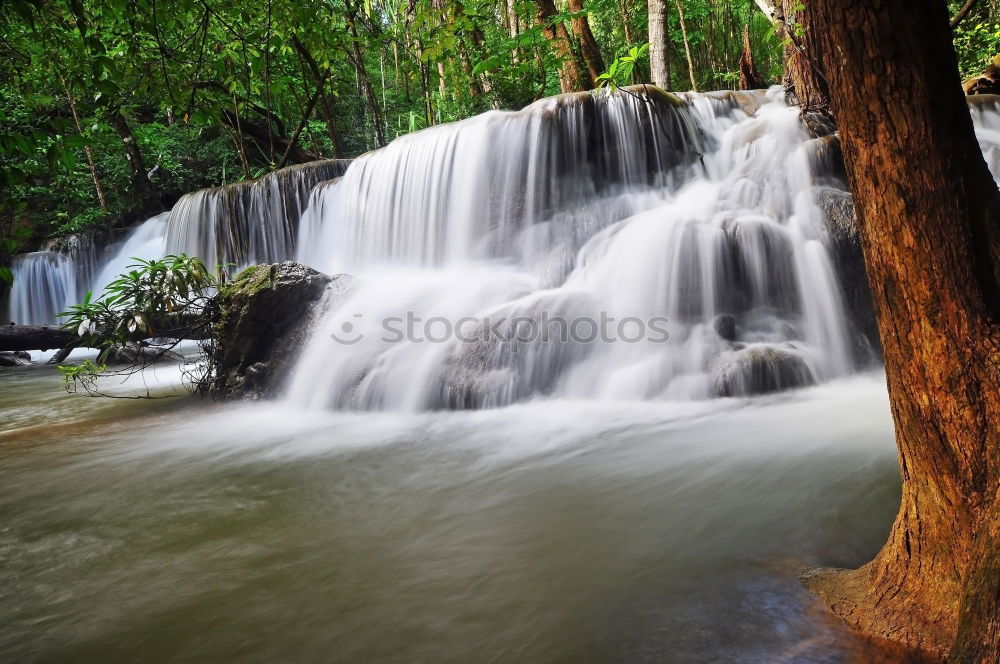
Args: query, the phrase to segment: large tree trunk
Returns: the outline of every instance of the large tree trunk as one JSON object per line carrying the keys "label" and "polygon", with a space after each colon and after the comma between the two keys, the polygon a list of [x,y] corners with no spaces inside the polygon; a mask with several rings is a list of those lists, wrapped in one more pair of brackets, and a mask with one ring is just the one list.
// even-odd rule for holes
{"label": "large tree trunk", "polygon": [[743,48],[739,62],[739,86],[741,90],[753,90],[767,88],[766,83],[756,68],[753,57],[752,46],[750,36],[749,25],[745,25],[743,35]]}
{"label": "large tree trunk", "polygon": [[650,47],[649,52],[651,75],[652,80],[655,85],[665,90],[670,90],[669,57],[669,40],[667,28],[667,21],[668,17],[666,0],[649,0],[648,7],[648,34]]}
{"label": "large tree trunk", "polygon": [[833,113],[838,121],[849,179],[858,210],[859,229],[883,350],[903,483],[901,507],[887,543],[872,562],[855,571],[819,571],[808,581],[836,613],[865,633],[945,656],[961,634],[952,662],[1000,662],[998,607],[1000,592],[1000,339],[997,259],[1000,196],[981,155],[961,88],[945,3],[938,0],[884,0],[880,3],[840,0],[809,0],[810,42],[829,79]]}
{"label": "large tree trunk", "polygon": [[811,41],[817,38],[815,30],[810,21],[810,12],[804,10],[802,0],[783,0],[784,5],[783,12],[785,46],[784,63],[786,86],[794,95],[794,100],[800,108],[806,111],[826,111],[829,107],[829,98],[828,83],[820,65],[810,45]]}
{"label": "large tree trunk", "polygon": [[582,67],[572,47],[571,37],[564,23],[560,21],[550,24],[550,19],[557,14],[553,0],[537,0],[536,22],[543,27],[543,31],[554,53],[560,60],[559,76],[561,91],[565,93],[585,90],[593,87],[593,82]]}
{"label": "large tree trunk", "polygon": [[[596,80],[604,71],[605,67],[599,47],[591,29],[587,17],[572,18],[572,27],[579,43],[582,55],[589,75],[592,81]],[[568,0],[568,7],[571,12],[581,12],[585,9],[583,0]]]}
{"label": "large tree trunk", "polygon": [[829,106],[828,84],[818,57],[813,53],[809,43],[814,38],[815,30],[811,29],[810,23],[812,12],[802,11],[803,3],[799,0],[755,0],[756,4],[772,22],[778,35],[784,42],[783,64],[784,70],[784,86],[790,95],[790,101],[809,111],[826,111]]}

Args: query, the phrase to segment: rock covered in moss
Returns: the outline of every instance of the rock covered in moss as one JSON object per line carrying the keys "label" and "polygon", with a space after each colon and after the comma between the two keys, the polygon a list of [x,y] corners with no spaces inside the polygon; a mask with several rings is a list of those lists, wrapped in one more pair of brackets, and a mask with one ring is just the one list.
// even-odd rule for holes
{"label": "rock covered in moss", "polygon": [[307,339],[324,293],[333,285],[348,286],[351,278],[343,274],[333,278],[295,262],[278,263],[249,267],[222,287],[216,300],[215,347],[212,358],[213,378],[210,391],[217,398],[239,398],[254,399],[274,396],[294,366],[300,349]]}

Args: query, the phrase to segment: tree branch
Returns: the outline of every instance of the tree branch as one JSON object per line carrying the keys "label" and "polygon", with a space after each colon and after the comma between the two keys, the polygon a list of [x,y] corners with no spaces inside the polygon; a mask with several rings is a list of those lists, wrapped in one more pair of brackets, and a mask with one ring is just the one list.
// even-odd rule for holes
{"label": "tree branch", "polygon": [[975,6],[979,0],[968,0],[964,6],[958,11],[950,23],[950,28],[953,30],[957,28]]}

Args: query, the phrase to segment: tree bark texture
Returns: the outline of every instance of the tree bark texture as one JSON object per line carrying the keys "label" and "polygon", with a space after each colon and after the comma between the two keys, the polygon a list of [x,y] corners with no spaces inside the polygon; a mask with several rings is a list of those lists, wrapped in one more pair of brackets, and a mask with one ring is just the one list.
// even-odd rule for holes
{"label": "tree bark texture", "polygon": [[[599,47],[590,26],[588,18],[586,16],[572,19],[571,23],[573,31],[579,43],[581,54],[591,80],[595,80],[604,72],[605,67]],[[568,7],[570,11],[575,13],[584,11],[584,0],[568,0]]]}
{"label": "tree bark texture", "polygon": [[650,46],[649,53],[652,83],[665,90],[670,90],[669,59],[669,40],[667,28],[667,21],[668,17],[666,0],[649,0],[648,9],[648,32]]}
{"label": "tree bark texture", "polygon": [[740,77],[739,82],[739,86],[741,90],[751,90],[762,89],[767,87],[766,83],[757,70],[754,62],[749,29],[749,25],[744,26],[743,39],[743,48],[739,62]]}
{"label": "tree bark texture", "polygon": [[952,650],[952,662],[1000,662],[1000,502],[1000,347],[998,265],[1000,195],[981,155],[961,87],[945,3],[938,0],[808,0],[809,43],[829,79],[833,112],[838,122],[848,175],[857,208],[861,241],[879,327],[903,483],[901,506],[888,540],[874,560],[858,570],[817,572],[807,581],[844,620],[865,633],[944,657]]}
{"label": "tree bark texture", "polygon": [[537,7],[536,16],[536,23],[543,26],[543,31],[554,53],[560,60],[559,76],[561,89],[563,93],[582,91],[593,87],[593,82],[581,66],[573,48],[571,36],[563,22],[549,23],[550,19],[557,14],[553,0],[536,0]]}
{"label": "tree bark texture", "polygon": [[802,10],[803,3],[799,0],[755,0],[758,7],[772,21],[778,36],[784,43],[783,63],[784,75],[783,85],[790,94],[790,102],[796,104],[806,111],[826,111],[829,107],[829,97],[828,84],[820,61],[809,44],[815,31],[810,29],[810,18],[814,12]]}

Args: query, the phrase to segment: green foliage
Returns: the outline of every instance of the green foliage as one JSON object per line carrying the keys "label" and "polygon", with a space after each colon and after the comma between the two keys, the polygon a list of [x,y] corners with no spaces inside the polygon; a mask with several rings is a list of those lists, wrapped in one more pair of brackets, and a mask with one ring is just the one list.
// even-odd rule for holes
{"label": "green foliage", "polygon": [[1000,53],[1000,22],[988,20],[984,22],[978,22],[966,20],[955,31],[955,39],[956,52],[959,62],[959,69],[964,78],[981,76],[993,58]]}
{"label": "green foliage", "polygon": [[630,84],[634,70],[640,59],[647,57],[649,49],[649,43],[645,43],[639,46],[634,46],[630,48],[627,55],[620,57],[613,61],[607,71],[601,74],[597,78],[598,87],[602,88],[606,87],[614,92],[618,87]]}
{"label": "green foliage", "polygon": [[124,348],[136,340],[154,337],[173,328],[206,325],[205,311],[212,293],[218,286],[218,280],[206,268],[200,259],[181,254],[168,256],[160,260],[136,260],[127,272],[106,286],[102,294],[95,300],[88,291],[83,302],[58,315],[64,319],[63,328],[76,332],[85,346],[102,349],[98,361],[103,361],[115,350]]}
{"label": "green foliage", "polygon": [[88,394],[95,394],[97,390],[97,380],[107,372],[107,364],[95,364],[91,359],[86,359],[78,365],[61,365],[56,368],[62,373],[64,389],[71,393],[84,392]]}
{"label": "green foliage", "polygon": [[[556,13],[539,25],[535,0],[438,0],[409,3],[402,0],[211,0],[10,0],[0,4],[0,219],[0,254],[34,249],[41,238],[105,226],[128,217],[140,203],[115,119],[125,119],[155,190],[167,201],[189,190],[261,175],[281,163],[282,151],[273,138],[289,139],[321,83],[324,94],[303,126],[298,146],[318,157],[355,155],[377,147],[380,130],[386,139],[495,108],[515,109],[560,91],[559,68],[565,64],[546,31],[565,26],[572,36],[572,19],[586,18],[608,69],[595,84],[612,88],[650,78],[645,55],[629,50],[649,33],[644,3],[633,0],[585,0],[584,12],[571,13],[563,1],[555,3]],[[743,27],[748,25],[757,68],[767,81],[780,81],[783,43],[754,0],[682,0],[695,81],[700,89],[730,88],[737,82]],[[979,4],[954,33],[960,66],[965,76],[979,75],[1000,50],[1000,30],[995,2]],[[667,0],[671,90],[690,87],[679,15]],[[106,212],[97,197],[95,175],[106,197]],[[965,0],[949,0],[953,15]],[[258,140],[245,131],[248,124],[258,128]],[[574,58],[579,56],[579,42],[573,35]]]}

